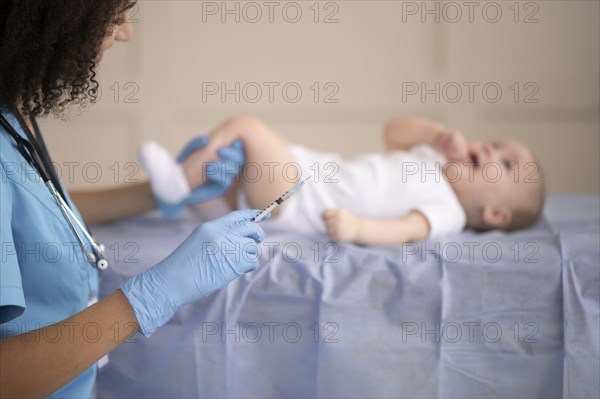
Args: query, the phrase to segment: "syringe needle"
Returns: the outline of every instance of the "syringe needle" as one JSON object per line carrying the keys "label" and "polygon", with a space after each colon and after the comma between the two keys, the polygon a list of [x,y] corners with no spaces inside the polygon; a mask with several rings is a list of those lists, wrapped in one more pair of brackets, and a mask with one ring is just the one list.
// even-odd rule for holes
{"label": "syringe needle", "polygon": [[250,221],[260,223],[272,210],[276,208],[302,187],[304,184],[311,176],[308,176],[306,179],[298,181],[292,188],[285,193],[279,197],[257,215]]}

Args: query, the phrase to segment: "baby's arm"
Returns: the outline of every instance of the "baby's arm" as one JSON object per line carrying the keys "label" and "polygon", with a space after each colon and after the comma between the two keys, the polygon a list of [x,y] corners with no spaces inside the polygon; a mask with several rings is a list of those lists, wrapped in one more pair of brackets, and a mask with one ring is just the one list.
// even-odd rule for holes
{"label": "baby's arm", "polygon": [[384,143],[387,150],[407,150],[416,145],[421,144],[427,144],[435,147],[436,136],[448,130],[443,124],[419,118],[400,118],[389,121],[384,128]]}
{"label": "baby's arm", "polygon": [[417,211],[413,211],[402,217],[391,219],[373,219],[358,217],[343,208],[337,208],[335,209],[328,209],[324,211],[322,216],[326,224],[329,236],[332,241],[349,241],[361,244],[370,244],[391,245],[423,240],[429,236],[430,228],[428,221],[422,213]]}
{"label": "baby's arm", "polygon": [[449,129],[445,125],[420,118],[398,118],[387,123],[384,130],[384,142],[385,146],[388,151],[399,150],[408,150],[415,145],[426,144],[431,146],[437,149],[445,155],[451,161],[465,161],[467,158],[467,142],[463,135],[458,131]]}

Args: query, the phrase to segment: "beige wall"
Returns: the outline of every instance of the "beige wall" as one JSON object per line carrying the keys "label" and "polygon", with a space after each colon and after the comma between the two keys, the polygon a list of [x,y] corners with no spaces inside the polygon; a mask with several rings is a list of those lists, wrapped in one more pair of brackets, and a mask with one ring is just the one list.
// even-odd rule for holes
{"label": "beige wall", "polygon": [[[135,14],[135,37],[129,44],[117,44],[106,54],[100,69],[103,99],[66,123],[49,118],[41,123],[56,161],[62,166],[62,176],[70,186],[96,188],[145,178],[136,168],[136,148],[144,139],[158,139],[174,153],[192,136],[206,131],[224,119],[239,113],[258,115],[291,140],[317,148],[338,151],[348,156],[381,149],[381,127],[386,120],[396,116],[419,115],[436,119],[463,131],[472,140],[504,136],[517,137],[532,147],[543,164],[550,192],[599,192],[599,107],[600,13],[598,1],[538,1],[517,3],[512,1],[474,2],[472,17],[465,2],[339,1],[318,3],[319,23],[315,23],[315,1],[257,3],[228,1],[226,8],[239,7],[239,23],[231,13],[221,22],[223,2],[141,0]],[[224,83],[232,89],[237,81],[241,85],[239,103],[231,93],[222,101],[219,95],[203,97],[203,87]],[[438,103],[432,93],[423,98],[407,91],[422,84],[434,89],[437,81],[440,86]],[[424,7],[441,9],[438,23],[434,15],[422,13]],[[303,89],[300,101],[293,102],[294,86]],[[265,82],[276,84],[272,103]],[[262,87],[262,97],[254,104],[256,84]],[[497,86],[503,91],[497,102],[492,102]],[[457,86],[462,87],[462,96],[455,103]],[[318,82],[319,95],[315,104],[314,82]],[[287,100],[281,88],[290,82]],[[303,12],[298,22],[292,23],[298,9]],[[467,88],[475,84],[471,103]],[[255,24],[257,6],[263,15]],[[66,162],[75,162],[69,175]],[[463,15],[457,21],[457,5]],[[270,22],[269,7],[274,11]],[[518,87],[519,99],[513,98]]]}

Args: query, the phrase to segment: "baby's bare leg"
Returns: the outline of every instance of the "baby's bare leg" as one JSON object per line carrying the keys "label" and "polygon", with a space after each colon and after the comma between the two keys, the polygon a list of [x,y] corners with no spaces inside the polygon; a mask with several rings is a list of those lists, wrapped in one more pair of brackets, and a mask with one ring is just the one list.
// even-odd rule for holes
{"label": "baby's bare leg", "polygon": [[229,146],[237,139],[241,138],[243,132],[252,128],[251,118],[245,117],[236,117],[228,120],[210,132],[208,144],[203,148],[192,153],[183,163],[183,170],[189,184],[192,189],[199,187],[207,181],[206,170],[205,166],[209,162],[219,160],[217,150],[222,147]]}
{"label": "baby's bare leg", "polygon": [[[286,141],[260,121],[251,117],[235,117],[221,125],[210,134],[209,144],[203,149],[190,157],[184,164],[184,169],[191,187],[196,187],[204,182],[205,176],[198,176],[197,170],[203,170],[202,163],[218,159],[217,150],[222,147],[231,145],[232,141],[239,140],[243,141],[246,157],[246,164],[237,183],[233,189],[243,190],[250,206],[258,209],[263,208],[293,186],[299,179],[299,169],[295,166]],[[281,206],[273,212],[273,217],[280,212]]]}

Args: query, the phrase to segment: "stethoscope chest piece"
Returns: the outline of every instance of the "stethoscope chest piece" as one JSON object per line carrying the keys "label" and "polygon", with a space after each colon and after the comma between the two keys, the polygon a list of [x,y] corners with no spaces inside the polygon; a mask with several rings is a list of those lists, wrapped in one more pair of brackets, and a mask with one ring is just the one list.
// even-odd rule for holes
{"label": "stethoscope chest piece", "polygon": [[106,270],[108,267],[108,261],[105,259],[100,259],[99,261],[98,259],[97,265],[96,263],[98,269],[101,270]]}
{"label": "stethoscope chest piece", "polygon": [[109,263],[105,257],[105,246],[102,244],[97,244],[99,248],[98,249],[98,253],[100,257],[100,258],[96,263],[97,268],[102,271],[107,269],[109,265]]}

